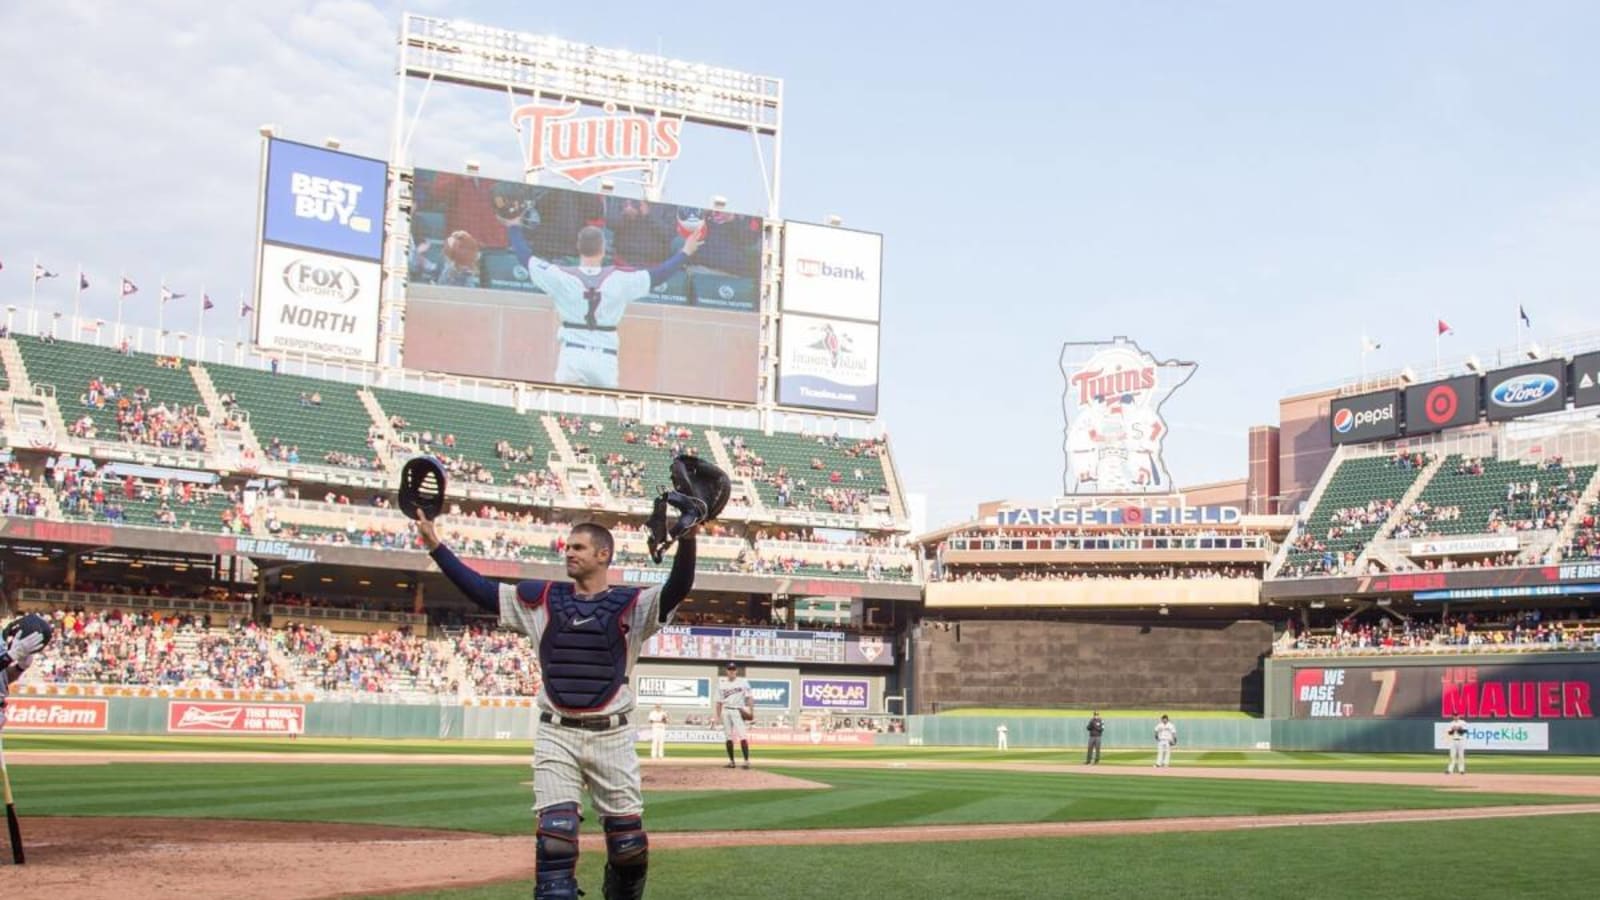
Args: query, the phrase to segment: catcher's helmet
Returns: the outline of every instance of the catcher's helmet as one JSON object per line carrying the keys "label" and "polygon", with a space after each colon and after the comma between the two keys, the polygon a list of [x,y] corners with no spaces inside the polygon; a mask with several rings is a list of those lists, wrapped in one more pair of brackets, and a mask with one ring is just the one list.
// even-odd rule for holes
{"label": "catcher's helmet", "polygon": [[398,504],[405,515],[414,519],[422,518],[431,521],[443,512],[447,477],[446,471],[441,463],[433,456],[417,456],[408,461],[402,469],[400,486],[397,492]]}

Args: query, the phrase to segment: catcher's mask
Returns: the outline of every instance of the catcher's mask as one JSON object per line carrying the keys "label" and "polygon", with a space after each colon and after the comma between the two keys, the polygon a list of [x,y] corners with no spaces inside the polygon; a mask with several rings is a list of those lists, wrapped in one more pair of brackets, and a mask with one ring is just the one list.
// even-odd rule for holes
{"label": "catcher's mask", "polygon": [[430,456],[420,456],[411,459],[404,466],[401,473],[401,481],[397,496],[398,503],[403,513],[410,518],[432,520],[443,512],[447,478],[446,471],[438,460]]}
{"label": "catcher's mask", "polygon": [[[648,548],[654,561],[661,562],[665,549],[693,527],[716,518],[726,506],[731,493],[731,482],[726,473],[714,464],[695,456],[680,455],[673,461],[671,470],[672,490],[665,490],[656,499],[653,512],[646,524],[649,531]],[[669,506],[677,510],[678,518],[669,525],[667,510]]]}

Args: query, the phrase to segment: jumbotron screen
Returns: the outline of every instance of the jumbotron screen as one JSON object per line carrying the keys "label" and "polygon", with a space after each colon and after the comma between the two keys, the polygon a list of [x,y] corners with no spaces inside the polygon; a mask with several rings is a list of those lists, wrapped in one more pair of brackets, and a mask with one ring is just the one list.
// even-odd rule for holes
{"label": "jumbotron screen", "polygon": [[409,368],[492,378],[742,402],[757,400],[762,221],[755,217],[629,198],[419,169],[414,175],[404,360]]}

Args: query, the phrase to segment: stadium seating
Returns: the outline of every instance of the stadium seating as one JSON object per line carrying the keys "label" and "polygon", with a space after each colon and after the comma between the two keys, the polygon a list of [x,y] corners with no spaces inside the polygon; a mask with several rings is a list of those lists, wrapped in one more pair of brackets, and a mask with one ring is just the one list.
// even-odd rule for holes
{"label": "stadium seating", "polygon": [[1281,574],[1288,575],[1333,571],[1346,558],[1358,555],[1387,517],[1392,508],[1413,484],[1428,462],[1423,454],[1411,456],[1376,456],[1345,460],[1331,476],[1317,505],[1308,516],[1291,550],[1287,553]]}
{"label": "stadium seating", "polygon": [[1563,558],[1569,560],[1586,560],[1600,558],[1600,528],[1597,528],[1597,518],[1600,518],[1600,502],[1590,502],[1582,512],[1569,541],[1562,554]]}
{"label": "stadium seating", "polygon": [[[364,461],[369,469],[375,452],[368,446],[368,434],[373,422],[353,385],[287,374],[275,374],[223,364],[206,364],[206,368],[219,392],[234,394],[239,407],[248,412],[255,435],[264,448],[270,448],[273,439],[279,440],[284,448],[298,447],[298,463],[309,465],[329,465],[328,454],[344,454]],[[320,394],[322,404],[314,406],[302,402],[300,397]]]}
{"label": "stadium seating", "polygon": [[585,447],[593,454],[601,476],[606,481],[614,495],[625,497],[653,496],[668,480],[671,461],[678,452],[691,452],[709,457],[710,450],[701,431],[694,427],[679,425],[652,426],[596,417],[559,416],[558,420],[575,452],[582,453]]}
{"label": "stadium seating", "polygon": [[[836,494],[853,491],[868,496],[886,492],[884,472],[878,453],[879,443],[782,433],[768,435],[756,430],[735,428],[718,428],[730,458],[741,471],[750,463],[750,454],[764,464],[750,473],[764,504],[772,508],[787,507],[825,511],[854,512],[828,502],[827,492],[831,487]],[[789,482],[788,503],[780,503],[779,470],[786,470]],[[837,483],[831,479],[834,473],[840,475]]]}
{"label": "stadium seating", "polygon": [[187,501],[180,483],[165,483],[144,479],[133,479],[131,493],[126,479],[91,477],[58,486],[57,496],[63,515],[70,520],[87,520],[110,524],[223,533],[242,533],[248,531],[247,520],[225,492],[196,485],[190,487]]}
{"label": "stadium seating", "polygon": [[97,407],[86,404],[90,382],[98,379],[108,386],[121,385],[121,397],[130,397],[141,388],[148,388],[150,398],[144,405],[147,410],[161,405],[193,408],[203,406],[198,389],[184,364],[158,365],[158,360],[176,359],[141,353],[123,353],[111,348],[23,336],[15,338],[32,382],[54,386],[64,420],[68,426],[87,413],[92,418],[99,440],[118,441],[119,429],[116,418],[118,400],[113,399]]}
{"label": "stadium seating", "polygon": [[1455,453],[1445,459],[1441,467],[1422,492],[1414,510],[1410,510],[1400,528],[1408,535],[1459,535],[1534,528],[1559,528],[1595,470],[1595,466],[1568,466],[1494,459],[1467,459]]}
{"label": "stadium seating", "polygon": [[[508,407],[471,401],[443,398],[381,388],[372,390],[385,413],[392,418],[397,416],[407,424],[396,429],[403,434],[432,433],[433,445],[421,449],[438,452],[451,459],[453,474],[461,471],[460,462],[480,467],[500,486],[512,486],[517,476],[538,475],[547,472],[547,464],[554,447],[538,416],[522,414]],[[495,451],[501,441],[509,442],[513,451],[527,454],[527,460],[520,462],[503,460]],[[454,447],[447,447],[444,442],[445,435],[453,435]]]}

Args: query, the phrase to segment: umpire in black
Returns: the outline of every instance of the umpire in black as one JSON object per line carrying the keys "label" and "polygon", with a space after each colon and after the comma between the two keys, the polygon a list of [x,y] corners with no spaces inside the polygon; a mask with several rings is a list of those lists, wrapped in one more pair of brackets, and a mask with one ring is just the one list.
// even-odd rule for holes
{"label": "umpire in black", "polygon": [[1088,741],[1085,765],[1094,764],[1099,764],[1100,759],[1102,735],[1104,730],[1104,722],[1097,711],[1094,711],[1087,725]]}

